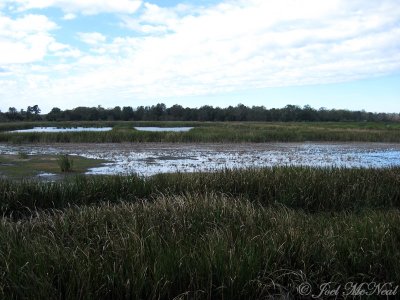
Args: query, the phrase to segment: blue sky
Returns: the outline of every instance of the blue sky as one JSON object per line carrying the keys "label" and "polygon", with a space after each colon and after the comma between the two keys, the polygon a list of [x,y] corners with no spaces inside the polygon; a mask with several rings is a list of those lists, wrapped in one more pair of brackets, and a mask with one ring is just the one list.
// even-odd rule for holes
{"label": "blue sky", "polygon": [[24,108],[37,103],[45,113],[53,107],[66,108],[101,105],[105,107],[151,105],[159,102],[194,107],[210,105],[223,107],[240,103],[251,106],[281,107],[291,104],[319,107],[388,112],[400,112],[400,6],[397,0],[326,0],[223,0],[150,1],[134,0],[1,0],[0,5],[0,110],[7,111],[9,107]]}

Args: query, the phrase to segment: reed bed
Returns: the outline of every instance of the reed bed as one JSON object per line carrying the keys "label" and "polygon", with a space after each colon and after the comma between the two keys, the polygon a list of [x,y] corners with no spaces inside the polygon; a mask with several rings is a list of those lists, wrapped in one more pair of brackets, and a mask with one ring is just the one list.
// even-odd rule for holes
{"label": "reed bed", "polygon": [[342,287],[348,282],[365,283],[400,283],[400,168],[374,169],[311,168],[306,167],[275,167],[271,168],[232,170],[228,169],[209,173],[185,173],[161,174],[150,177],[130,176],[76,176],[63,181],[51,182],[0,179],[0,299],[246,299],[301,298],[298,288],[304,282],[311,284],[313,294],[319,294],[321,284],[329,282]]}
{"label": "reed bed", "polygon": [[367,211],[352,214],[344,213],[320,213],[312,215],[278,206],[265,206],[243,199],[211,194],[206,195],[160,196],[150,201],[139,201],[135,203],[103,204],[99,206],[73,207],[63,211],[38,212],[29,219],[18,221],[3,217],[0,223],[0,297],[4,299],[263,299],[277,295],[285,295],[289,298],[298,297],[297,286],[307,280],[317,292],[319,284],[331,281],[341,285],[350,282],[400,282],[400,253],[398,249],[400,242],[400,213],[397,209],[382,211]]}
{"label": "reed bed", "polygon": [[[246,123],[176,122],[73,122],[67,123],[48,122],[46,123],[6,123],[0,124],[0,142],[21,143],[109,143],[132,142],[210,143],[237,142],[292,142],[315,141],[337,141],[346,142],[350,141],[361,142],[400,142],[400,125],[395,123],[336,123]],[[16,129],[31,128],[35,126],[53,126],[60,127],[87,126],[96,127],[109,126],[113,127],[113,131],[103,132],[34,133],[10,133],[6,131]],[[134,130],[133,126],[154,126],[169,127],[190,126],[195,128],[188,132],[145,132]]]}
{"label": "reed bed", "polygon": [[395,167],[384,169],[353,169],[331,168],[291,167],[273,167],[256,169],[228,169],[207,173],[186,173],[160,174],[146,178],[135,175],[127,176],[78,176],[61,181],[53,182],[44,182],[32,180],[24,180],[20,181],[5,179],[0,179],[0,213],[6,215],[12,215],[16,218],[27,215],[38,209],[63,209],[71,205],[85,205],[106,202],[112,202],[116,203],[120,201],[134,202],[139,199],[150,198],[160,194],[167,195],[202,194],[206,193],[225,194],[235,197],[242,197],[266,206],[278,203],[290,208],[303,210],[307,212],[336,211],[355,211],[367,208],[400,208],[400,167]]}

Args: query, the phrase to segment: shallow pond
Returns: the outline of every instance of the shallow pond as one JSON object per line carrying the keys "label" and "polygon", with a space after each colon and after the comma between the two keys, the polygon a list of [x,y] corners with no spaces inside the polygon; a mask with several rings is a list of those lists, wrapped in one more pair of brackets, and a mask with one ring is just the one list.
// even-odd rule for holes
{"label": "shallow pond", "polygon": [[160,132],[187,132],[194,128],[192,127],[135,127],[133,128],[139,131]]}
{"label": "shallow pond", "polygon": [[29,129],[25,129],[10,131],[11,132],[25,133],[32,132],[82,132],[86,131],[93,132],[97,132],[110,131],[113,129],[110,127],[74,127],[68,128],[48,127],[36,127]]}
{"label": "shallow pond", "polygon": [[17,154],[21,151],[32,155],[43,154],[67,154],[83,156],[87,158],[104,159],[112,162],[89,170],[88,174],[123,174],[136,173],[147,176],[159,173],[176,172],[210,171],[225,168],[241,168],[286,165],[320,167],[333,166],[351,168],[361,167],[365,168],[372,167],[383,168],[393,166],[400,166],[400,144],[356,143],[340,143],[336,144],[320,143],[282,143],[260,144],[168,144],[164,143],[132,144],[86,144],[18,145],[0,144],[0,154]]}

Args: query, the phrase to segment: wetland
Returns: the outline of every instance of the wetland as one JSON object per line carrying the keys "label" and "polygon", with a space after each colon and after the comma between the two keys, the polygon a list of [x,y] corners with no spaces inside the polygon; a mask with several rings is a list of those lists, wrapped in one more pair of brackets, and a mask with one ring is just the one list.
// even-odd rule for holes
{"label": "wetland", "polygon": [[[35,123],[0,123],[0,292],[0,299],[78,299],[170,299],[174,298],[201,299],[262,299],[285,295],[296,298],[300,284],[308,281],[316,290],[322,283],[334,280],[341,285],[351,282],[400,282],[400,233],[400,126],[396,123],[255,123],[113,122]],[[34,130],[35,127],[70,128],[112,128],[107,131],[45,132],[8,132],[12,130]],[[135,130],[136,126],[165,128],[159,132]],[[194,127],[186,132],[167,131],[171,128]],[[61,169],[60,161],[71,167]]]}

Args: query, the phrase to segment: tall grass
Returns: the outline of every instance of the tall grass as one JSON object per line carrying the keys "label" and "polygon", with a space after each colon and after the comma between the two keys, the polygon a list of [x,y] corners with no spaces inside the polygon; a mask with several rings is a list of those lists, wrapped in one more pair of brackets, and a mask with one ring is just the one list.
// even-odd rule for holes
{"label": "tall grass", "polygon": [[[41,125],[56,126],[72,126],[72,124],[83,126],[113,126],[113,130],[106,132],[80,132],[58,133],[8,133],[4,131],[18,127],[34,127],[33,123],[0,124],[0,142],[23,143],[82,143],[86,142],[93,143],[144,142],[181,142],[185,143],[198,142],[204,143],[209,142],[258,142],[274,142],[332,141],[385,142],[400,142],[400,128],[398,124],[371,123],[254,123],[218,123],[152,122],[85,122],[81,123],[45,123]],[[144,126],[194,126],[195,128],[188,132],[149,132],[137,131],[132,128],[139,125]]]}
{"label": "tall grass", "polygon": [[332,281],[343,285],[348,282],[400,282],[400,214],[399,210],[375,211],[365,211],[357,214],[337,213],[320,213],[311,215],[277,206],[266,207],[243,199],[208,194],[186,196],[158,197],[151,202],[109,204],[93,207],[73,207],[63,211],[38,212],[34,217],[16,222],[3,216],[0,223],[0,298],[8,299],[262,299],[274,295],[286,295],[290,298],[299,297],[295,287],[305,281],[311,283],[316,293],[320,284]]}
{"label": "tall grass", "polygon": [[29,157],[29,155],[25,152],[20,151],[19,153],[18,151],[18,158],[21,159],[28,159]]}
{"label": "tall grass", "polygon": [[291,208],[304,210],[308,212],[331,211],[355,211],[366,208],[400,208],[400,168],[396,167],[385,169],[350,169],[328,168],[290,167],[274,167],[257,169],[231,170],[227,169],[210,173],[188,173],[160,174],[147,178],[136,176],[94,176],[90,177],[80,176],[57,182],[40,182],[28,180],[14,181],[0,178],[0,213],[8,215],[29,214],[31,210],[40,209],[62,209],[71,205],[83,205],[104,202],[116,202],[123,201],[134,202],[138,199],[153,197],[158,194],[171,195],[181,195],[187,193],[203,194],[208,193],[226,194],[236,197],[243,197],[251,201],[266,205],[281,204]]}
{"label": "tall grass", "polygon": [[73,170],[73,166],[74,162],[72,158],[70,158],[68,154],[63,154],[58,156],[57,162],[61,172],[70,172]]}
{"label": "tall grass", "polygon": [[336,287],[351,282],[400,283],[400,168],[378,169],[356,169],[289,167],[274,167],[261,169],[225,170],[209,173],[187,173],[161,174],[147,178],[136,176],[78,176],[62,181],[53,182],[0,180],[0,299],[264,299],[277,295],[289,298],[300,297],[296,289],[302,282],[309,282],[317,295],[321,283],[334,282]]}

